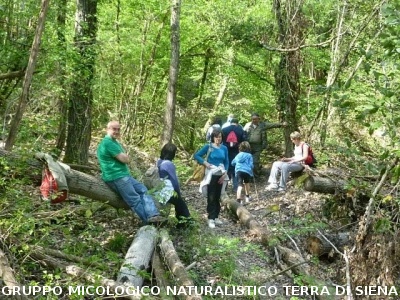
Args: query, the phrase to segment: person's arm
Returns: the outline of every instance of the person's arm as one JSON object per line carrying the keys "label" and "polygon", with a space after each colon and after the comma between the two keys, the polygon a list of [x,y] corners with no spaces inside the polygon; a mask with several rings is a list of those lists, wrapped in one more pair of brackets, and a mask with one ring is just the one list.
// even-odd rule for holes
{"label": "person's arm", "polygon": [[208,164],[204,159],[203,157],[207,154],[208,149],[210,145],[208,144],[206,144],[194,154],[194,158],[198,163],[206,166],[206,164]]}
{"label": "person's arm", "polygon": [[180,190],[179,181],[176,172],[176,168],[174,164],[170,161],[166,160],[160,164],[159,168],[159,172],[160,178],[165,178],[170,180],[175,191],[176,192],[180,195]]}
{"label": "person's arm", "polygon": [[222,147],[224,148],[225,155],[224,162],[224,166],[226,171],[226,173],[229,167],[229,161],[228,150],[226,146]]}
{"label": "person's arm", "polygon": [[237,156],[232,160],[231,165],[233,166],[237,165],[236,164],[237,159],[236,158]]}
{"label": "person's arm", "polygon": [[119,161],[123,163],[128,164],[130,160],[128,155],[124,153],[120,153],[114,157]]}
{"label": "person's arm", "polygon": [[286,122],[278,123],[272,123],[265,121],[264,123],[265,129],[269,129],[276,128],[284,127],[288,124]]}
{"label": "person's arm", "polygon": [[123,147],[118,143],[113,142],[106,140],[107,144],[106,143],[107,152],[113,157],[119,161],[123,163],[128,164],[130,160],[129,156],[125,153]]}

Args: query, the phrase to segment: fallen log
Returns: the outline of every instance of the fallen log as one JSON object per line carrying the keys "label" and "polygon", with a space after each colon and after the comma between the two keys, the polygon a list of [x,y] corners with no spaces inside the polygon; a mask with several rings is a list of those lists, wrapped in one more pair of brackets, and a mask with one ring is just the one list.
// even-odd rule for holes
{"label": "fallen log", "polygon": [[[71,169],[63,174],[65,175],[70,193],[80,195],[101,202],[106,203],[116,208],[129,209],[128,205],[112,190],[100,178],[96,177]],[[41,179],[41,173],[43,166],[43,162],[36,159],[21,158],[21,157],[11,152],[0,149],[0,157],[7,157],[7,160],[15,164],[24,164],[20,167],[25,169],[25,174],[29,174],[30,178],[36,181],[38,180],[38,175]]]}
{"label": "fallen log", "polygon": [[154,274],[155,280],[161,292],[160,295],[162,299],[174,299],[173,295],[168,295],[167,291],[167,287],[172,286],[172,285],[169,280],[167,274],[168,274],[161,260],[159,251],[155,250],[153,254],[152,263],[152,271]]}
{"label": "fallen log", "polygon": [[46,267],[49,267],[53,269],[59,269],[64,271],[68,274],[75,277],[83,278],[91,283],[95,283],[99,284],[104,287],[108,287],[112,293],[118,294],[118,299],[123,299],[138,300],[142,298],[140,291],[134,287],[126,286],[120,284],[116,281],[90,272],[75,265],[69,265],[62,261],[56,259],[37,250],[33,250],[30,254],[30,257],[33,258]]}
{"label": "fallen log", "polygon": [[180,260],[176,252],[172,242],[169,237],[167,231],[162,230],[160,234],[161,236],[160,249],[165,261],[173,275],[177,283],[181,287],[188,287],[185,294],[185,299],[190,300],[198,300],[202,299],[201,295],[197,295],[193,292],[191,292],[191,287],[195,286],[192,280],[188,274],[183,264]]}
{"label": "fallen log", "polygon": [[327,289],[327,293],[323,293],[321,296],[321,291],[319,291],[319,295],[314,295],[316,299],[327,300],[335,299],[335,295],[336,291],[334,287],[323,281],[312,276],[311,273],[311,269],[308,262],[303,259],[301,255],[294,251],[288,248],[281,246],[277,246],[277,248],[283,261],[289,266],[291,271],[297,275],[302,275],[302,281],[304,285],[308,285],[314,287],[323,287]]}
{"label": "fallen log", "polygon": [[318,257],[326,254],[333,255],[334,251],[335,251],[334,246],[339,250],[343,250],[343,247],[350,241],[350,235],[346,232],[335,234],[323,234],[331,243],[328,242],[322,235],[318,234],[308,237],[306,241],[306,250],[311,254]]}
{"label": "fallen log", "polygon": [[305,179],[304,184],[304,189],[307,191],[322,193],[331,194],[335,194],[339,192],[343,192],[345,189],[345,182],[341,180],[335,181],[333,179],[325,177],[313,176],[309,176]]}
{"label": "fallen log", "polygon": [[125,285],[129,285],[141,288],[144,282],[144,272],[150,268],[150,264],[157,241],[157,230],[154,226],[148,225],[140,228],[136,234],[134,239],[132,243],[125,256],[124,262],[120,269],[117,279],[118,282]]}
{"label": "fallen log", "polygon": [[[8,262],[8,260],[4,252],[0,250],[0,277],[5,285],[6,286],[11,290],[16,287],[20,287],[21,286],[17,281],[14,275],[14,271],[13,270],[10,266]],[[20,295],[8,296],[13,299],[18,299],[22,300],[24,299],[28,299],[25,295],[21,294],[23,295]]]}
{"label": "fallen log", "polygon": [[261,238],[262,244],[267,245],[275,237],[268,232],[266,228],[262,227],[246,208],[234,200],[225,199],[222,203],[225,206],[235,215],[239,218],[240,222],[250,230],[250,234],[254,234],[256,236]]}

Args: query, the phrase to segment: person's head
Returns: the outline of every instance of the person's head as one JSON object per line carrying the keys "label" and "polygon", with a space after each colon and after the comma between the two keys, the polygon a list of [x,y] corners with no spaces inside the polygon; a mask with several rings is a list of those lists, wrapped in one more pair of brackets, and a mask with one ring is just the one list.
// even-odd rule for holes
{"label": "person's head", "polygon": [[210,141],[213,143],[220,144],[222,141],[222,131],[219,129],[214,129],[212,133],[211,132]]}
{"label": "person's head", "polygon": [[301,136],[300,132],[296,131],[295,131],[290,134],[290,138],[294,144],[295,143],[301,141]]}
{"label": "person's head", "polygon": [[115,139],[119,138],[120,134],[120,125],[118,121],[110,121],[107,125],[107,130],[106,128],[107,133],[111,138]]}
{"label": "person's head", "polygon": [[231,121],[231,124],[233,124],[237,125],[239,122],[237,118],[233,118]]}
{"label": "person's head", "polygon": [[233,118],[234,119],[235,118],[234,114],[229,114],[227,118],[227,122],[231,122]]}
{"label": "person's head", "polygon": [[160,159],[164,160],[168,160],[172,161],[175,157],[177,149],[176,145],[175,145],[171,143],[168,143],[164,145],[161,150]]}
{"label": "person's head", "polygon": [[216,117],[214,117],[212,121],[212,125],[213,125],[217,124],[221,126],[222,124],[222,118],[218,116]]}
{"label": "person's head", "polygon": [[251,117],[252,123],[252,124],[257,125],[258,125],[260,121],[260,117],[258,113],[252,113]]}
{"label": "person's head", "polygon": [[251,147],[249,143],[250,142],[244,141],[240,143],[239,146],[239,151],[241,152],[245,152],[250,153],[251,151]]}

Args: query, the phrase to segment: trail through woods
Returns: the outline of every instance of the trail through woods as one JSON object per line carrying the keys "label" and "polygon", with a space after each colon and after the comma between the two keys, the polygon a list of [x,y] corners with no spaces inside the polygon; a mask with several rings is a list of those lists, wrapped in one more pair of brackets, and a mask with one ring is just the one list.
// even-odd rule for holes
{"label": "trail through woods", "polygon": [[[315,299],[290,287],[301,285],[302,277],[294,274],[281,258],[278,249],[273,246],[269,249],[261,244],[259,238],[252,236],[247,228],[240,223],[237,217],[224,208],[220,216],[224,224],[213,229],[207,227],[206,200],[198,191],[198,184],[193,183],[183,187],[183,194],[193,213],[198,214],[199,218],[199,239],[203,235],[210,235],[222,241],[217,249],[204,256],[199,258],[195,255],[187,255],[188,252],[196,253],[187,242],[187,236],[178,233],[174,235],[174,242],[178,252],[184,257],[192,257],[184,263],[195,265],[191,270],[194,275],[198,284],[205,285],[251,285],[270,288],[271,292],[278,293],[272,296],[260,296],[259,299],[288,299],[292,296],[297,296],[301,299]],[[267,177],[263,176],[252,183],[251,188],[253,200],[244,206],[263,227],[267,228],[283,240],[279,244],[294,250],[307,262],[313,276],[321,281],[341,284],[345,275],[342,270],[345,261],[330,252],[331,258],[326,257],[319,262],[306,252],[306,235],[315,233],[317,229],[311,224],[325,223],[326,219],[322,214],[324,200],[321,194],[306,192],[301,188],[295,187],[292,180],[286,193],[269,192],[264,191]],[[232,271],[229,278],[220,275],[225,262],[225,269],[231,264]],[[235,247],[231,247],[228,241],[232,239],[240,240]],[[228,194],[231,199],[237,199],[229,186]],[[281,271],[289,269],[286,273]]]}

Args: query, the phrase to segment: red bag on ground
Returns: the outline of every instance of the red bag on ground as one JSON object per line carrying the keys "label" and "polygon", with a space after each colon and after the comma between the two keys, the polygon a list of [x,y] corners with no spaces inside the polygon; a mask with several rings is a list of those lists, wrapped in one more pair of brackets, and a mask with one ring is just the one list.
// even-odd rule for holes
{"label": "red bag on ground", "polygon": [[62,191],[58,191],[58,187],[57,182],[49,169],[50,168],[45,167],[42,172],[42,180],[40,188],[41,194],[43,199],[46,200],[50,200],[51,203],[54,204],[62,202],[66,199],[68,195],[68,191],[64,190]]}

